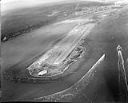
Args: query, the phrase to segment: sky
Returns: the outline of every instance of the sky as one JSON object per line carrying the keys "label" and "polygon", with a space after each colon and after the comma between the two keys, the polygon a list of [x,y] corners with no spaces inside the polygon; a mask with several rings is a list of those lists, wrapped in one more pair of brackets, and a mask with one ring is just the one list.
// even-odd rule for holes
{"label": "sky", "polygon": [[108,2],[113,1],[127,1],[128,3],[128,0],[3,0],[1,2],[1,11],[2,13],[5,12],[15,9],[27,7],[31,7],[36,6],[41,4],[52,3],[64,1],[66,2],[67,1],[67,2],[72,1],[101,1],[106,2],[110,1]]}
{"label": "sky", "polygon": [[1,12],[4,12],[15,9],[27,7],[31,7],[42,4],[50,3],[55,2],[68,1],[70,0],[2,0],[1,3]]}

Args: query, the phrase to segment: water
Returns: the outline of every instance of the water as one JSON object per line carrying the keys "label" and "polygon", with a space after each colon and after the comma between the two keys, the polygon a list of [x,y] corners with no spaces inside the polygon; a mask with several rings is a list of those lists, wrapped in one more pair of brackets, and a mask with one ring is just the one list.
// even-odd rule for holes
{"label": "water", "polygon": [[[69,87],[79,80],[91,67],[99,58],[103,53],[106,55],[105,63],[104,64],[100,71],[99,71],[97,76],[96,76],[94,82],[93,80],[86,90],[81,93],[82,96],[77,97],[73,100],[82,101],[84,101],[84,94],[86,94],[87,98],[93,101],[100,101],[104,100],[111,101],[117,101],[119,100],[118,96],[119,98],[118,92],[119,94],[118,87],[118,57],[117,53],[116,48],[119,44],[124,49],[123,53],[125,58],[124,59],[128,58],[128,48],[126,48],[126,47],[128,43],[128,31],[125,27],[125,25],[128,21],[128,16],[125,12],[121,12],[123,16],[115,17],[114,19],[114,16],[109,18],[105,20],[98,26],[94,29],[92,31],[88,37],[87,37],[86,41],[88,48],[87,47],[88,52],[85,54],[88,54],[83,57],[83,61],[82,61],[77,65],[73,65],[78,67],[77,72],[73,74],[60,79],[55,81],[40,84],[36,84],[28,83],[30,84],[20,83],[16,83],[4,81],[3,83],[4,83],[3,87],[4,92],[3,94],[4,100],[14,100],[18,99],[23,100],[32,100],[32,98],[34,98],[46,95],[60,91],[65,89]],[[47,41],[44,40],[42,44]],[[35,42],[39,39],[40,41],[39,37]],[[31,41],[32,45],[34,44]],[[9,57],[8,55],[5,56]],[[31,48],[34,46],[30,47]]]}

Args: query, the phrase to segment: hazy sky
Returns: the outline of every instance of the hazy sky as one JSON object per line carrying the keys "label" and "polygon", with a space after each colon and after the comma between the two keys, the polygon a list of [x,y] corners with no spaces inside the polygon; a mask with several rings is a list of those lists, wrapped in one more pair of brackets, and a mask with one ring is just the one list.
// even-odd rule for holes
{"label": "hazy sky", "polygon": [[7,12],[7,11],[19,8],[30,7],[42,4],[50,3],[55,2],[59,2],[63,1],[67,2],[74,1],[108,1],[106,2],[111,1],[128,1],[128,0],[2,0],[1,3],[1,12],[4,13],[2,12]]}
{"label": "hazy sky", "polygon": [[2,0],[1,5],[2,3],[1,7],[1,11],[4,12],[10,10],[16,9],[17,8],[30,7],[42,4],[55,2],[66,1],[70,1],[68,0]]}

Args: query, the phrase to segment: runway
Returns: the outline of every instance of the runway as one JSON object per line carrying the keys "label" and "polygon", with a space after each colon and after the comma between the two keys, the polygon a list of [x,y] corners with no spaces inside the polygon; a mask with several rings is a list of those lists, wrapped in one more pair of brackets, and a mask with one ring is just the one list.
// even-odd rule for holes
{"label": "runway", "polygon": [[[80,43],[82,39],[87,37],[87,36],[91,30],[96,24],[92,23],[87,23],[87,25],[85,21],[85,24],[80,22],[79,23],[79,24],[72,29],[66,36],[65,38],[64,38],[59,42],[52,48],[49,50],[44,54],[40,58],[27,68],[30,72],[31,70],[30,74],[32,74],[34,76],[38,76],[38,73],[43,73],[42,76],[46,73],[51,73],[51,76],[54,75],[54,71],[55,72],[57,76],[57,71],[59,72],[63,72],[67,69],[64,69],[68,66],[64,67],[63,66],[62,67],[64,59],[66,62],[68,58],[68,56],[72,54],[73,49],[78,47],[79,46],[78,43]],[[44,65],[46,64],[52,66],[57,66],[53,68],[52,67],[48,67],[42,68],[43,64]],[[44,73],[43,71],[48,71]],[[39,70],[41,69],[42,71]],[[35,73],[32,72],[34,71]],[[64,65],[66,65],[65,63]],[[62,68],[59,68],[60,67]],[[45,69],[46,68],[48,69]],[[53,70],[50,70],[51,69]],[[35,72],[36,71],[38,72]]]}
{"label": "runway", "polygon": [[[4,82],[3,89],[3,101],[10,100],[19,101],[17,100],[26,101],[31,101],[36,100],[33,98],[39,98],[45,96],[62,91],[68,88],[69,88],[82,78],[90,69],[100,58],[105,53],[105,57],[103,63],[96,68],[97,73],[96,71],[91,82],[90,80],[88,86],[81,91],[76,97],[71,99],[71,101],[80,102],[81,102],[85,101],[89,103],[92,102],[113,101],[115,102],[119,101],[119,97],[118,92],[119,94],[118,79],[118,54],[116,49],[119,44],[123,49],[122,53],[123,53],[124,60],[126,61],[128,57],[128,29],[127,31],[128,25],[128,12],[127,14],[128,9],[127,8],[114,15],[114,14],[107,17],[100,23],[94,28],[92,30],[89,34],[85,39],[85,46],[87,50],[84,56],[70,67],[70,70],[75,69],[75,72],[70,75],[64,77],[59,79],[44,83],[35,84],[31,83],[21,83],[19,82],[15,83],[11,81],[2,81]],[[23,60],[23,63],[19,65],[15,65],[18,66],[14,68],[18,68],[23,69],[24,65],[25,65]],[[55,60],[57,62],[61,62],[60,58],[59,58]],[[60,101],[64,101],[68,99],[66,98],[63,100],[57,100]],[[42,99],[37,100],[42,102]],[[69,46],[68,48],[71,48],[71,50],[73,49]],[[54,60],[52,60],[52,64],[53,62]]]}

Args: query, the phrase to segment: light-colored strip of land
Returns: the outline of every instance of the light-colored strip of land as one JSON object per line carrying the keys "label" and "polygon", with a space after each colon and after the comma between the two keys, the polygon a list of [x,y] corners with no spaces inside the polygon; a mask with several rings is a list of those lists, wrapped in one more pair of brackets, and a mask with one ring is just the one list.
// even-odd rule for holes
{"label": "light-colored strip of land", "polygon": [[62,61],[66,59],[66,58],[76,46],[83,37],[86,38],[86,36],[89,34],[90,30],[96,25],[93,23],[88,23],[90,24],[83,25],[79,24],[72,29],[67,35],[67,36],[58,43],[50,50],[39,59],[40,64],[41,63],[44,62],[49,64],[52,65],[57,65],[61,63],[62,63]]}

